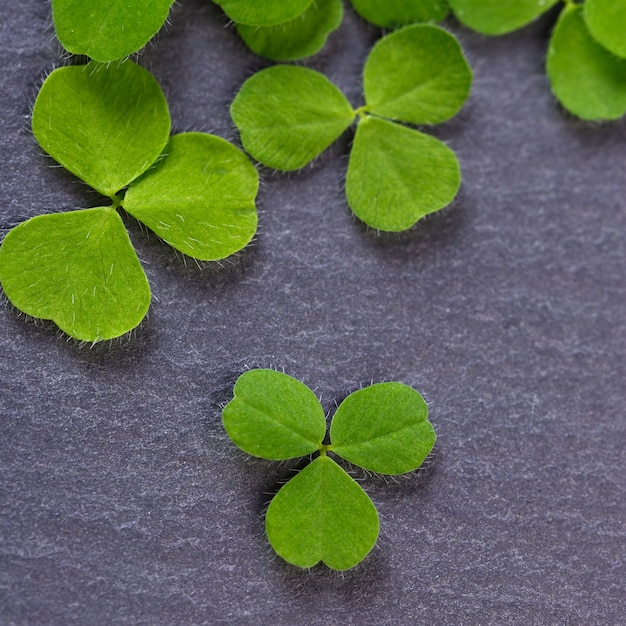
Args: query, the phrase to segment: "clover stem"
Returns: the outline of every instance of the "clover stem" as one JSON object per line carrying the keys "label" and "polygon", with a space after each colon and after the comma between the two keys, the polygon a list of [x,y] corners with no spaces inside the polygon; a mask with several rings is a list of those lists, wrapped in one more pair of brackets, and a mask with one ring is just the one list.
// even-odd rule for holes
{"label": "clover stem", "polygon": [[368,110],[368,109],[367,105],[364,105],[354,110],[355,116],[358,116],[360,120],[364,117]]}
{"label": "clover stem", "polygon": [[332,444],[320,444],[319,447],[320,456],[326,456],[327,452],[332,450]]}
{"label": "clover stem", "polygon": [[120,207],[121,205],[121,198],[116,194],[109,196],[113,203],[112,208],[116,209]]}

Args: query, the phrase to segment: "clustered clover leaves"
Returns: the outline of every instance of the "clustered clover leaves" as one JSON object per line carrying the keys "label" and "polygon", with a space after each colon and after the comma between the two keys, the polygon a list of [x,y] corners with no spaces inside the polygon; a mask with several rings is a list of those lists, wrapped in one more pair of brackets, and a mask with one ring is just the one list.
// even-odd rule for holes
{"label": "clustered clover leaves", "polygon": [[[95,60],[105,62],[123,59],[143,48],[165,23],[174,0],[126,0],[112,3],[108,0],[52,0],[53,19],[58,39],[65,49],[72,53],[86,55]],[[229,0],[215,0],[235,26],[240,36],[252,51],[275,61],[295,60],[310,56],[322,50],[329,35],[340,26],[344,13],[343,0]],[[378,0],[350,0],[359,15],[372,23],[385,28],[397,27],[417,22],[439,22],[448,14],[448,7],[445,0],[387,0],[383,3]]]}
{"label": "clustered clover leaves", "polygon": [[[563,0],[565,5],[552,34],[547,59],[547,71],[554,94],[566,109],[584,120],[610,120],[619,118],[626,113],[626,0]],[[343,22],[343,0],[214,0],[235,25],[238,33],[252,51],[271,60],[282,62],[300,59],[316,54],[324,47],[328,37]],[[142,48],[158,31],[166,20],[174,0],[128,0],[112,3],[107,0],[52,0],[53,16],[58,39],[67,50],[103,62],[122,59]],[[383,28],[390,29],[417,23],[438,23],[446,17],[450,9],[459,21],[475,31],[489,35],[502,35],[523,27],[556,5],[561,0],[384,0],[350,0],[355,11],[364,19]]]}
{"label": "clustered clover leaves", "polygon": [[268,539],[277,554],[293,565],[308,568],[322,562],[334,570],[348,570],[363,560],[375,545],[379,534],[379,518],[375,506],[361,487],[331,456],[336,456],[351,464],[379,474],[401,475],[418,469],[434,446],[436,436],[428,417],[428,409],[421,395],[409,386],[395,382],[378,383],[351,393],[337,408],[329,430],[330,443],[326,444],[326,420],[324,410],[313,392],[301,382],[285,374],[270,369],[253,369],[241,375],[234,386],[234,398],[223,408],[223,424],[228,435],[239,448],[256,457],[278,461],[316,454],[314,460],[283,486],[271,501],[266,516],[266,531]]}
{"label": "clustered clover leaves", "polygon": [[[615,120],[626,114],[626,0],[585,0],[581,3],[573,0],[564,0],[564,5],[551,36],[547,57],[547,72],[553,92],[564,108],[576,116],[588,120]],[[557,4],[560,0],[448,0],[456,18],[470,28],[486,35],[501,35],[521,28]]]}
{"label": "clustered clover leaves", "polygon": [[418,24],[395,31],[378,41],[368,56],[363,73],[365,104],[354,110],[340,90],[321,73],[302,67],[279,65],[262,70],[246,81],[232,103],[231,115],[240,132],[243,146],[250,155],[264,165],[285,171],[302,168],[321,153],[357,120],[357,126],[349,163],[346,182],[347,201],[355,215],[369,226],[382,231],[400,231],[410,228],[421,218],[448,205],[456,195],[461,183],[460,167],[454,152],[439,140],[406,125],[431,125],[446,121],[458,112],[469,95],[473,75],[456,38],[437,26]]}
{"label": "clustered clover leaves", "polygon": [[9,300],[19,309],[34,317],[53,320],[63,331],[76,339],[93,342],[117,337],[136,327],[148,311],[151,295],[149,284],[117,210],[121,208],[155,232],[163,241],[187,255],[203,261],[223,259],[245,247],[256,233],[257,217],[255,202],[259,179],[254,167],[242,152],[221,138],[203,133],[186,133],[170,136],[171,121],[165,98],[154,76],[129,60],[119,65],[104,66],[96,64],[63,67],[52,72],[42,86],[34,106],[32,124],[35,137],[49,155],[111,201],[111,206],[40,215],[21,224],[9,232],[0,246],[0,281]]}

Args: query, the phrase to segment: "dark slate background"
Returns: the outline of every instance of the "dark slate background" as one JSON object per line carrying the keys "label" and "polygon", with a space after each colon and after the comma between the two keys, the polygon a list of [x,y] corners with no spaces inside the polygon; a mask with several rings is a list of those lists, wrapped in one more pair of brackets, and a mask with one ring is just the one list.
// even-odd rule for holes
{"label": "dark slate background", "polygon": [[[401,236],[377,236],[351,217],[342,190],[351,137],[349,133],[305,171],[287,176],[263,170],[258,238],[250,248],[222,266],[187,263],[128,219],[127,224],[153,286],[154,300],[148,319],[129,337],[92,348],[65,338],[51,324],[28,321],[5,302],[0,309],[1,420],[0,623],[21,625],[126,624],[621,624],[626,614],[624,587],[625,301],[624,264],[626,123],[588,124],[568,116],[551,97],[542,66],[555,11],[523,31],[494,40],[471,33],[450,19],[447,26],[460,37],[476,74],[472,96],[459,116],[432,131],[458,152],[465,180],[455,204]],[[294,466],[253,460],[233,447],[220,426],[220,411],[241,371],[257,365],[285,370],[316,389],[329,413],[346,394],[372,381],[401,380],[423,392],[440,439],[425,470],[397,481],[369,477],[363,483],[382,513],[382,534],[377,548],[359,567],[342,575],[321,566],[302,572],[276,558],[264,537],[263,515],[267,501]],[[99,197],[43,155],[29,132],[29,112],[43,77],[63,61],[51,27],[48,2],[25,0],[0,6],[0,151],[2,155],[0,225],[3,231],[38,213],[98,205]],[[180,0],[168,26],[140,58],[166,90],[176,131],[205,130],[238,142],[227,108],[243,80],[267,64],[247,51],[216,6],[203,0]],[[357,105],[361,103],[360,71],[368,50],[381,33],[348,11],[343,26],[308,65],[326,73]]]}

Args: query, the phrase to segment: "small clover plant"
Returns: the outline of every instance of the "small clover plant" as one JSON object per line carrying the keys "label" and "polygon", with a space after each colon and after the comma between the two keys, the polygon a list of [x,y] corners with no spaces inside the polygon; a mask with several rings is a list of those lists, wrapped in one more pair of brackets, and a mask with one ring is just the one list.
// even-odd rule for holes
{"label": "small clover plant", "polygon": [[170,118],[166,100],[154,76],[129,60],[120,65],[101,66],[96,64],[60,68],[51,73],[42,86],[33,109],[32,122],[34,135],[44,150],[59,163],[110,200],[111,206],[36,216],[9,231],[0,248],[0,282],[9,300],[19,309],[33,317],[53,320],[66,333],[79,340],[96,341],[118,337],[140,324],[150,305],[150,288],[117,209],[122,207],[175,249],[199,260],[219,260],[247,246],[257,229],[255,200],[259,179],[254,167],[242,152],[223,139],[203,133],[187,133],[170,136]]}
{"label": "small clover plant", "polygon": [[454,199],[461,183],[460,168],[456,155],[443,142],[404,124],[427,125],[441,123],[454,116],[468,97],[473,75],[456,38],[443,29],[432,25],[418,24],[401,29],[379,40],[368,56],[364,70],[365,105],[355,110],[340,90],[321,73],[302,67],[279,65],[260,71],[245,82],[231,105],[231,115],[240,132],[243,145],[250,155],[266,166],[285,171],[300,169],[320,154],[357,120],[357,127],[347,172],[346,193],[348,203],[356,216],[371,227],[386,231],[401,231],[409,228],[425,215],[443,208]]}
{"label": "small clover plant", "polygon": [[[626,0],[585,0],[582,4],[571,0],[566,0],[551,37],[547,57],[547,72],[553,92],[564,108],[578,117],[588,120],[609,120],[618,119],[626,113]],[[483,34],[496,35],[508,33],[524,26],[557,4],[559,0],[448,0],[455,15],[463,24]]]}
{"label": "small clover plant", "polygon": [[93,60],[104,62],[122,59],[144,47],[160,29],[166,20],[174,0],[52,0],[52,15],[57,36],[62,46],[71,53],[90,56]]}
{"label": "small clover plant", "polygon": [[234,397],[223,409],[223,424],[230,438],[239,448],[256,457],[272,460],[282,460],[317,454],[316,458],[281,488],[271,502],[266,515],[266,534],[273,548],[283,559],[296,566],[307,568],[323,562],[332,569],[345,570],[353,567],[364,559],[376,543],[379,532],[379,518],[373,503],[363,490],[331,456],[336,456],[362,468],[381,474],[398,475],[417,470],[432,449],[437,437],[428,418],[427,406],[419,393],[404,384],[391,382],[375,384],[350,394],[339,406],[332,420],[329,444],[325,444],[326,424],[324,410],[312,391],[298,380],[273,370],[258,369],[245,372],[234,385]]}

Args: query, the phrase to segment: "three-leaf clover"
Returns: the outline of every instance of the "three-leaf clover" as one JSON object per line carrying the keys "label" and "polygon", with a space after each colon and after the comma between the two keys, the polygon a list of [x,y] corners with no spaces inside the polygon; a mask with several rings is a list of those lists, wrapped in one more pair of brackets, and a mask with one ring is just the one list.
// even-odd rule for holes
{"label": "three-leaf clover", "polygon": [[166,20],[173,0],[52,0],[52,15],[57,36],[62,46],[71,53],[86,55],[97,61],[106,62],[122,59],[139,50],[160,30]]}
{"label": "three-leaf clover", "polygon": [[335,455],[354,465],[382,474],[398,475],[413,471],[420,466],[433,447],[437,436],[428,418],[427,406],[419,393],[404,384],[391,382],[375,384],[350,394],[339,406],[333,418],[330,430],[330,444],[324,444],[326,425],[324,410],[312,391],[298,380],[273,370],[258,369],[245,372],[234,385],[234,397],[223,409],[223,424],[229,436],[238,447],[254,456],[271,460],[284,460],[320,453],[315,459],[281,488],[271,502],[266,515],[266,534],[275,551],[288,562],[299,567],[311,567],[322,561],[332,569],[345,570],[353,567],[365,558],[375,544],[379,533],[379,518],[373,503],[363,490],[330,455]]}
{"label": "three-leaf clover", "polygon": [[170,137],[170,118],[166,100],[155,78],[132,61],[106,67],[95,64],[63,67],[52,72],[43,84],[33,109],[32,124],[35,137],[49,155],[111,201],[111,206],[36,216],[9,231],[0,248],[0,282],[8,298],[17,308],[34,317],[53,320],[64,332],[80,340],[95,341],[121,336],[139,324],[150,306],[150,288],[117,209],[122,207],[175,249],[200,260],[220,260],[243,248],[253,237],[257,224],[255,201],[259,178],[253,165],[241,151],[219,137],[201,133],[185,133]]}
{"label": "three-leaf clover", "polygon": [[402,124],[429,125],[446,121],[457,113],[469,95],[472,74],[456,38],[443,29],[432,25],[418,24],[401,29],[379,40],[368,56],[364,70],[365,105],[355,110],[340,90],[321,73],[302,67],[279,65],[260,71],[245,82],[231,105],[231,115],[240,132],[243,146],[256,160],[269,167],[287,171],[301,168],[321,153],[357,120],[357,128],[348,168],[346,190],[348,203],[356,216],[371,227],[386,231],[401,231],[409,228],[425,215],[443,208],[454,199],[461,182],[459,163],[453,151],[437,139]]}
{"label": "three-leaf clover", "polygon": [[[626,0],[586,0],[582,3],[566,0],[551,37],[547,57],[547,72],[553,92],[562,105],[574,115],[586,120],[610,120],[619,118],[626,113]],[[524,26],[555,5],[560,0],[448,0],[456,17],[463,23],[474,30],[489,35],[498,35],[508,33]]]}

